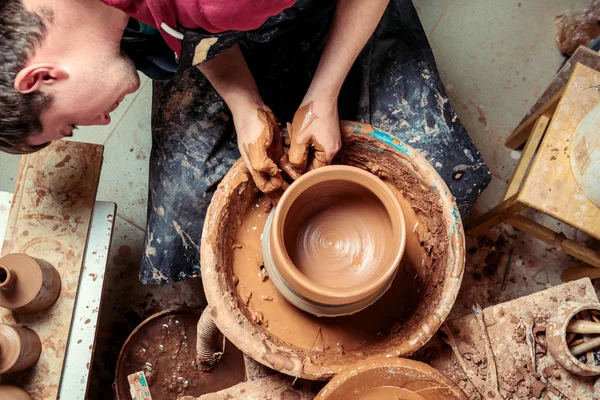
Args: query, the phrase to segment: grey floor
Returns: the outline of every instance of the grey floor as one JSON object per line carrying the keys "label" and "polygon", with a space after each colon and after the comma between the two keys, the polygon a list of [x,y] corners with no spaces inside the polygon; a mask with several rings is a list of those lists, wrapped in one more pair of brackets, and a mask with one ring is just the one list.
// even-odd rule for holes
{"label": "grey floor", "polygon": [[[491,185],[483,194],[476,207],[479,213],[497,204],[520,154],[503,147],[504,140],[543,91],[564,60],[554,44],[554,16],[567,10],[584,8],[590,0],[521,0],[414,0],[435,54],[438,66],[453,106],[490,167],[493,176]],[[118,205],[116,225],[106,277],[106,284],[93,377],[99,398],[109,391],[114,358],[128,332],[153,311],[183,304],[202,302],[203,294],[196,282],[158,287],[142,286],[137,278],[146,218],[148,163],[150,148],[150,115],[152,96],[152,83],[143,77],[140,90],[127,98],[114,115],[110,126],[81,128],[73,140],[105,144],[104,163],[97,200],[111,201]],[[575,263],[571,258],[507,227],[502,227],[493,231],[490,240],[469,241],[470,252],[464,286],[453,313],[459,315],[468,312],[473,299],[485,306],[539,290],[560,283],[560,270]],[[495,272],[481,280],[481,274],[488,252],[497,252],[504,261],[508,247],[514,247],[513,268],[506,290],[500,290],[501,272]],[[20,157],[0,154],[0,191],[13,191]],[[588,238],[544,217],[543,222],[562,231],[572,238],[583,240]]]}

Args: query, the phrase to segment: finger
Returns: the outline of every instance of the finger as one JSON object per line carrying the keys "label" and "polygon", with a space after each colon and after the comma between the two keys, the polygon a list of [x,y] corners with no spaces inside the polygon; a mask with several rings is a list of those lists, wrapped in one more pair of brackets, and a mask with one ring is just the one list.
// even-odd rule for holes
{"label": "finger", "polygon": [[254,170],[258,172],[264,173],[270,176],[275,176],[279,175],[279,168],[274,161],[267,157],[266,153],[265,151],[264,157],[260,160],[257,159],[253,160],[251,158],[251,163]]}
{"label": "finger", "polygon": [[305,171],[307,163],[308,153],[308,143],[299,141],[292,139],[292,141],[288,155],[289,163],[295,168],[297,172],[302,173]]}
{"label": "finger", "polygon": [[283,184],[283,180],[280,174],[277,176],[271,176],[267,174],[258,172],[256,171],[252,171],[252,175],[255,183],[257,187],[261,192],[266,193],[271,193],[281,188]]}
{"label": "finger", "polygon": [[289,161],[288,155],[284,154],[280,159],[279,164],[280,167],[290,178],[294,180],[298,179],[301,175],[301,174],[296,171]]}
{"label": "finger", "polygon": [[318,168],[323,167],[329,164],[325,151],[316,149],[315,148],[314,153],[313,158],[312,158],[309,170],[312,170]]}

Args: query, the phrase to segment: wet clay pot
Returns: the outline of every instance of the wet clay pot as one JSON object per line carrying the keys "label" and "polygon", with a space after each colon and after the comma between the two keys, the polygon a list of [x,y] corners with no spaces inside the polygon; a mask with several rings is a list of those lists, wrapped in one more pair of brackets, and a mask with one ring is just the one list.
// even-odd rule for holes
{"label": "wet clay pot", "polygon": [[5,400],[31,400],[31,398],[27,392],[20,388],[16,386],[10,385],[4,385],[0,384],[0,399]]}
{"label": "wet clay pot", "polygon": [[39,337],[32,329],[21,327],[17,327],[5,324],[0,324],[0,374],[23,371],[33,366],[37,361],[41,353],[41,342]]}
{"label": "wet clay pot", "polygon": [[54,304],[60,294],[61,282],[59,272],[50,264],[43,260],[31,257],[25,254],[10,254],[0,258],[0,306],[18,312],[39,312],[47,309]]}
{"label": "wet clay pot", "polygon": [[[341,124],[343,146],[334,163],[357,167],[377,176],[396,192],[403,209],[407,235],[404,256],[391,288],[377,301],[361,312],[345,316],[322,318],[303,311],[291,304],[278,290],[270,277],[265,276],[261,234],[273,207],[272,202],[258,190],[242,160],[236,163],[218,186],[206,216],[201,244],[202,276],[205,294],[211,309],[211,315],[219,330],[240,350],[265,366],[295,377],[314,380],[328,380],[351,364],[368,363],[373,359],[383,357],[409,357],[424,345],[439,328],[452,308],[461,285],[464,267],[464,234],[459,211],[445,183],[423,156],[397,139],[368,125],[346,122]],[[411,248],[418,250],[411,259]]]}
{"label": "wet clay pot", "polygon": [[286,299],[299,308],[319,316],[335,316],[353,314],[367,307],[381,297],[391,286],[404,251],[406,234],[404,217],[400,204],[392,191],[378,176],[356,167],[336,165],[317,169],[302,176],[289,187],[268,219],[263,232],[262,247],[265,267],[271,280]]}
{"label": "wet clay pot", "polygon": [[383,358],[362,365],[350,366],[339,374],[320,391],[315,400],[456,400],[467,400],[466,394],[449,379],[440,372],[426,364],[412,360],[400,358],[387,359]]}
{"label": "wet clay pot", "polygon": [[600,304],[596,303],[590,303],[569,309],[561,310],[555,315],[550,318],[546,332],[546,337],[548,348],[556,362],[569,372],[582,376],[593,376],[600,375],[600,366],[595,365],[595,363],[587,364],[581,362],[573,355],[569,349],[566,337],[567,335],[567,327],[569,323],[576,315],[585,310],[600,310]]}
{"label": "wet clay pot", "polygon": [[118,358],[115,376],[115,395],[118,400],[131,400],[128,375],[141,371],[145,373],[146,378],[152,397],[158,399],[175,399],[185,395],[197,397],[203,394],[210,393],[225,389],[243,381],[245,377],[244,359],[242,353],[230,343],[226,343],[222,357],[210,372],[201,371],[196,362],[197,325],[202,313],[202,309],[178,308],[163,311],[153,315],[141,323],[130,335],[123,346]]}

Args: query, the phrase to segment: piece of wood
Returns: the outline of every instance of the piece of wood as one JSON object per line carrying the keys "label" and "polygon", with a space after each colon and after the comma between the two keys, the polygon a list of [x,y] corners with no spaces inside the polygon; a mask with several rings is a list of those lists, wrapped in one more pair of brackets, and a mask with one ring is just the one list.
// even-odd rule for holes
{"label": "piece of wood", "polygon": [[588,264],[600,269],[600,254],[580,243],[570,240],[548,228],[521,215],[517,215],[506,220],[507,223],[518,229],[543,241]]}
{"label": "piece of wood", "polygon": [[600,55],[591,49],[581,45],[569,59],[568,59],[536,103],[523,118],[519,124],[519,125],[523,124],[526,120],[548,102],[551,97],[553,96],[566,85],[572,73],[574,68],[577,63],[584,65],[595,70],[600,71]]}
{"label": "piece of wood", "polygon": [[57,397],[79,280],[92,211],[96,195],[102,160],[103,146],[64,141],[54,143],[41,151],[22,158],[7,229],[1,254],[23,253],[46,260],[59,270],[61,278],[61,292],[57,301],[49,310],[40,313],[15,315],[10,310],[0,309],[0,322],[28,326],[37,332],[42,341],[42,354],[37,364],[30,370],[1,378],[3,383],[12,383],[22,387],[35,399],[53,399]]}
{"label": "piece of wood", "polygon": [[564,269],[561,274],[561,279],[566,282],[577,280],[582,278],[587,277],[591,279],[595,279],[600,278],[600,269],[595,267],[587,266],[579,266],[577,267],[572,267]]}
{"label": "piece of wood", "polygon": [[519,193],[519,200],[533,208],[555,218],[600,240],[600,208],[589,200],[576,182],[571,169],[570,154],[570,141],[577,126],[582,120],[600,101],[600,72],[578,64],[575,69],[557,109],[548,127],[530,168],[529,172]]}
{"label": "piece of wood", "polygon": [[503,200],[505,200],[516,194],[519,190],[533,158],[543,137],[550,120],[547,116],[541,115],[534,124],[531,135],[529,137],[518,162],[512,177],[504,193]]}
{"label": "piece of wood", "polygon": [[491,228],[496,225],[529,208],[518,200],[518,195],[515,195],[510,198],[502,202],[498,205],[484,214],[474,219],[468,221],[465,227],[465,230],[468,235],[476,235],[484,233]]}
{"label": "piece of wood", "polygon": [[524,144],[532,131],[533,126],[540,116],[545,116],[551,119],[561,99],[564,92],[564,87],[550,98],[546,104],[533,114],[523,123],[514,130],[505,141],[505,146],[515,150]]}
{"label": "piece of wood", "polygon": [[584,320],[572,320],[567,327],[567,332],[573,333],[590,334],[600,334],[600,323],[592,321]]}
{"label": "piece of wood", "polygon": [[600,337],[596,337],[596,338],[590,340],[573,347],[570,349],[572,353],[574,356],[578,356],[583,354],[598,347],[600,347]]}

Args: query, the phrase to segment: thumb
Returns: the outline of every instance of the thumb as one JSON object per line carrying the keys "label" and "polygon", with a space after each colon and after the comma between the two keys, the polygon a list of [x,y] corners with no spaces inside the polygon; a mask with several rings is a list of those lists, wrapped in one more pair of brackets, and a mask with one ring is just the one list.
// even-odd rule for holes
{"label": "thumb", "polygon": [[306,168],[308,153],[308,142],[304,142],[296,140],[296,138],[292,138],[292,141],[288,155],[289,161],[292,166],[300,173],[304,172]]}

